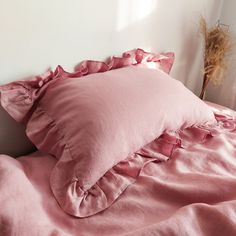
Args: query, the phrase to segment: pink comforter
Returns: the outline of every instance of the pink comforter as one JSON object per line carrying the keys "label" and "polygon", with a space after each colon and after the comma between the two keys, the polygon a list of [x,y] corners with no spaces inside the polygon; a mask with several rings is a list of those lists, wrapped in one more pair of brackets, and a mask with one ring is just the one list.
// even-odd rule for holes
{"label": "pink comforter", "polygon": [[[236,119],[230,116],[236,114],[225,108],[214,106],[218,122],[217,126],[211,127],[191,128],[175,133],[166,133],[154,143],[138,153],[141,158],[149,158],[151,152],[153,158],[157,154],[159,162],[151,161],[145,165],[137,181],[126,189],[125,191],[113,205],[99,214],[83,219],[76,218],[68,215],[61,210],[53,196],[49,184],[49,179],[51,171],[57,161],[51,156],[37,152],[30,155],[16,159],[4,155],[0,155],[0,236],[17,235],[21,236],[74,235],[100,235],[104,236],[109,235],[189,235],[193,236],[206,235],[228,235],[236,235]],[[159,150],[155,154],[155,148]],[[163,157],[161,163],[159,157]]]}

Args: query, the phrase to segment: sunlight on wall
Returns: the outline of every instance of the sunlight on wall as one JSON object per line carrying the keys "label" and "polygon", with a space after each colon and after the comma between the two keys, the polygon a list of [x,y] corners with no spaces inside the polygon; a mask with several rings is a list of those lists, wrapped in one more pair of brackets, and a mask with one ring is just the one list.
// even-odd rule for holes
{"label": "sunlight on wall", "polygon": [[117,26],[117,30],[119,31],[136,22],[139,21],[149,15],[156,9],[159,0],[118,0],[118,7]]}

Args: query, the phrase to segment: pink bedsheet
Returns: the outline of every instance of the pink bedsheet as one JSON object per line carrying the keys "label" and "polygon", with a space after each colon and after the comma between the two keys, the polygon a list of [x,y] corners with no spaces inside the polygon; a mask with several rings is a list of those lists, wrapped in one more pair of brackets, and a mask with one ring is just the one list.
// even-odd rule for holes
{"label": "pink bedsheet", "polygon": [[[137,181],[126,189],[125,191],[113,205],[104,211],[88,218],[80,219],[68,215],[61,210],[53,196],[49,184],[49,176],[56,162],[53,157],[37,152],[30,155],[16,159],[4,155],[0,155],[0,236],[17,235],[21,236],[74,235],[84,236],[95,235],[169,235],[198,235],[228,235],[236,235],[236,120],[230,116],[236,113],[222,107],[215,106],[214,110],[217,114],[218,125],[213,127],[190,128],[178,133],[168,133],[159,138],[154,145],[147,147],[139,153],[144,156],[146,152],[152,152],[156,146],[163,157],[163,161],[156,162],[152,161],[145,165]],[[165,156],[170,156],[169,160],[165,161]]]}

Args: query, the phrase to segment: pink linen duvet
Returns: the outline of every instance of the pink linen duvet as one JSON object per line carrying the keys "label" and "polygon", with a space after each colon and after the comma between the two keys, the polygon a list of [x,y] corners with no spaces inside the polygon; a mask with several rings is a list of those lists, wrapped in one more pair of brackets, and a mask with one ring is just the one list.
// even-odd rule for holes
{"label": "pink linen duvet", "polygon": [[[169,235],[216,235],[236,235],[236,114],[228,109],[210,104],[215,114],[217,124],[210,126],[192,127],[175,132],[167,132],[135,153],[136,160],[145,164],[141,171],[137,180],[125,190],[113,204],[105,210],[92,216],[80,219],[67,214],[60,208],[51,191],[49,181],[51,172],[57,162],[54,157],[38,152],[17,159],[4,155],[0,155],[0,236],[7,236],[17,235],[21,236],[72,235],[86,236],[93,235]],[[120,164],[120,169],[125,173],[128,166],[136,163],[127,161]]]}

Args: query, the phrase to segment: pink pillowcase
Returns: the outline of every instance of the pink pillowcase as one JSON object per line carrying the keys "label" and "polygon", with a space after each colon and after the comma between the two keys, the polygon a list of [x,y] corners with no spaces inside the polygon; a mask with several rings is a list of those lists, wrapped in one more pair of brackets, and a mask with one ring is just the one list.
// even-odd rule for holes
{"label": "pink pillowcase", "polygon": [[[103,210],[112,204],[125,189],[130,184],[137,178],[141,166],[127,166],[128,170],[125,176],[116,164],[127,158],[132,159],[133,153],[162,134],[166,130],[175,130],[194,125],[201,125],[207,122],[214,122],[214,116],[209,107],[194,95],[179,82],[173,79],[163,72],[157,69],[139,68],[142,66],[130,66],[124,68],[88,75],[83,78],[76,78],[76,73],[70,74],[59,68],[57,72],[58,76],[50,73],[43,77],[37,77],[33,80],[15,83],[1,87],[1,101],[5,109],[17,120],[27,124],[27,135],[38,148],[53,155],[58,158],[58,162],[51,175],[51,187],[55,197],[62,208],[69,214],[80,217],[85,217]],[[99,71],[107,69],[97,66]],[[86,67],[88,71],[93,67]],[[118,60],[113,59],[115,64]]]}

